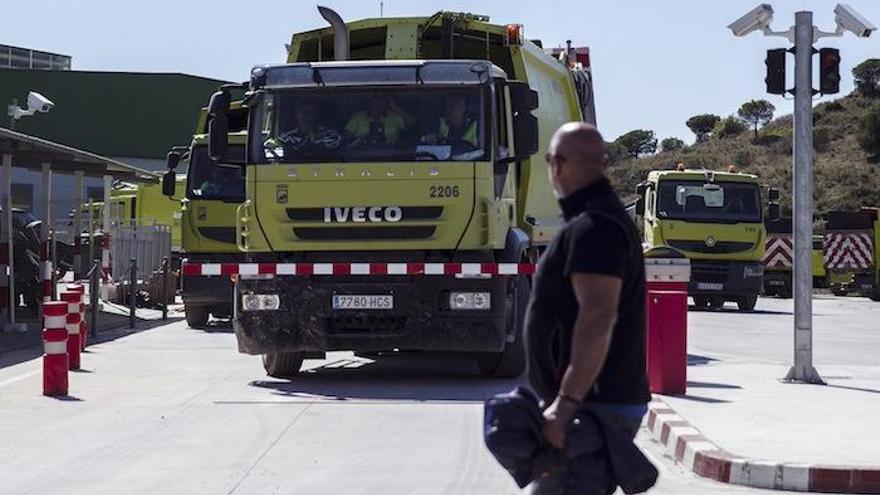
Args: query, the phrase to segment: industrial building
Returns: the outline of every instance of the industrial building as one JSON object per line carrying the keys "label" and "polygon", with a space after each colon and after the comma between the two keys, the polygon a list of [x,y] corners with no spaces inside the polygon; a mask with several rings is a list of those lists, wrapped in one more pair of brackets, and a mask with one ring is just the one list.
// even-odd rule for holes
{"label": "industrial building", "polygon": [[[188,144],[195,128],[199,111],[222,81],[178,73],[99,72],[70,70],[70,57],[0,45],[0,103],[25,105],[29,92],[35,91],[52,101],[54,105],[48,113],[38,113],[13,122],[11,118],[0,119],[0,127],[14,127],[15,131],[90,152],[123,163],[148,170],[162,171],[166,152],[174,145]],[[44,217],[40,200],[42,196],[40,172],[16,169],[13,178],[13,199],[15,207],[30,210],[39,218]],[[53,217],[58,218],[75,207],[73,177],[69,175],[54,175],[52,182]],[[103,186],[100,179],[94,178],[86,180],[86,196],[100,200],[103,196]]]}

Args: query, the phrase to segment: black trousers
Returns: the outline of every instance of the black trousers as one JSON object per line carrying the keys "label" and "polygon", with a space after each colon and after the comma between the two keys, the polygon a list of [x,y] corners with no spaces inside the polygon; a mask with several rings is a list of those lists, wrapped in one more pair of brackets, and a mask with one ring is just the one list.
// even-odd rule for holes
{"label": "black trousers", "polygon": [[[618,486],[605,455],[605,448],[594,451],[567,461],[530,484],[528,488],[531,495],[612,495]],[[642,417],[629,417],[617,415],[621,426],[634,439],[641,424]]]}

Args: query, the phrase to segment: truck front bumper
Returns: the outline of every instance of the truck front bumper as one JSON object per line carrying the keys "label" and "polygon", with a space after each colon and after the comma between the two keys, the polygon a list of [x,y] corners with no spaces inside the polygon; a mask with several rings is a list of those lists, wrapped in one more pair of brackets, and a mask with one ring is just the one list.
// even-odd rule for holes
{"label": "truck front bumper", "polygon": [[[505,342],[514,336],[507,336],[505,317],[509,291],[513,291],[515,277],[498,277],[482,279],[461,279],[449,276],[277,276],[269,279],[238,279],[235,288],[235,316],[233,325],[240,352],[254,355],[288,351],[319,351],[350,350],[364,352],[391,350],[498,352],[504,349]],[[332,303],[333,295],[393,295],[394,307],[389,310],[333,310]],[[453,310],[449,308],[449,292],[490,292],[491,310]],[[242,294],[276,294],[280,298],[278,310],[243,311]]]}
{"label": "truck front bumper", "polygon": [[751,296],[759,294],[763,288],[764,268],[760,262],[726,262],[691,260],[691,280],[689,284],[689,294],[704,296]]}
{"label": "truck front bumper", "polygon": [[[234,293],[234,284],[229,275],[206,276],[200,275],[189,275],[182,273],[181,278],[181,293],[184,304],[192,306],[208,306],[216,308],[225,308],[228,315],[232,315],[232,305]],[[235,262],[235,258],[223,255],[215,257],[186,258],[186,262],[219,263]]]}

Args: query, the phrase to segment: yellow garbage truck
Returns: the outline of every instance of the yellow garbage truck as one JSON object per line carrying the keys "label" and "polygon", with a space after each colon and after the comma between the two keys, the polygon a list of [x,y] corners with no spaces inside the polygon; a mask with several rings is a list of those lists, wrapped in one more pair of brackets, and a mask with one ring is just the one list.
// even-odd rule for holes
{"label": "yellow garbage truck", "polygon": [[[679,167],[674,170],[650,171],[646,181],[637,187],[638,202],[635,209],[644,219],[644,241],[647,247],[668,246],[680,251],[691,261],[691,277],[689,293],[697,306],[721,307],[727,301],[735,302],[740,310],[749,311],[754,309],[759,294],[763,288],[765,243],[766,236],[762,198],[762,189],[757,176],[729,170],[725,172]],[[774,189],[770,194],[775,199],[779,193]]]}
{"label": "yellow garbage truck", "polygon": [[[446,12],[424,17],[369,19],[345,24],[336,12],[321,10],[331,27],[293,35],[287,64],[254,67],[247,89],[246,199],[236,214],[236,241],[248,260],[237,265],[191,263],[183,265],[185,276],[236,277],[234,327],[240,352],[263,356],[263,365],[270,376],[289,377],[297,373],[305,357],[335,350],[459,352],[471,355],[485,376],[517,376],[524,368],[522,325],[535,260],[562,225],[540,150],[545,149],[553,132],[566,121],[581,120],[592,103],[591,78],[575,49],[555,58],[524,36],[523,26],[492,24],[487,17]],[[209,146],[212,157],[221,159],[229,153],[227,111],[231,96],[223,89],[213,96],[209,110]]]}

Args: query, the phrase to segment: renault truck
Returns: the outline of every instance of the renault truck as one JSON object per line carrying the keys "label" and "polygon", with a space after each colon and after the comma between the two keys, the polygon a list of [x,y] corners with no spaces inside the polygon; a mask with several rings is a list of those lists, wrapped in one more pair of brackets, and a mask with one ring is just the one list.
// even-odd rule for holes
{"label": "renault truck", "polygon": [[[682,166],[674,170],[657,170],[649,172],[647,179],[637,187],[637,211],[643,218],[643,234],[646,247],[667,246],[682,252],[691,262],[691,278],[688,291],[696,306],[722,307],[728,301],[735,302],[740,310],[749,311],[754,309],[759,294],[763,288],[765,243],[766,236],[761,187],[757,176],[733,171],[716,171],[701,169],[687,169]],[[778,195],[774,188],[772,196]]]}
{"label": "renault truck", "polygon": [[[233,325],[240,352],[261,356],[268,375],[289,378],[298,372],[305,357],[341,349],[369,353],[388,351],[467,353],[487,376],[518,376],[524,369],[523,321],[535,261],[563,225],[542,158],[535,156],[561,124],[592,115],[592,90],[576,51],[556,59],[524,36],[523,25],[494,25],[484,16],[443,12],[427,17],[369,19],[345,24],[336,12],[320,9],[332,27],[293,35],[286,64],[255,66],[247,85],[246,199],[236,214],[236,242],[248,260],[240,265],[185,263],[184,274],[235,278],[235,310]],[[228,154],[227,91],[214,94],[209,110],[209,146],[212,157],[220,159]]]}

